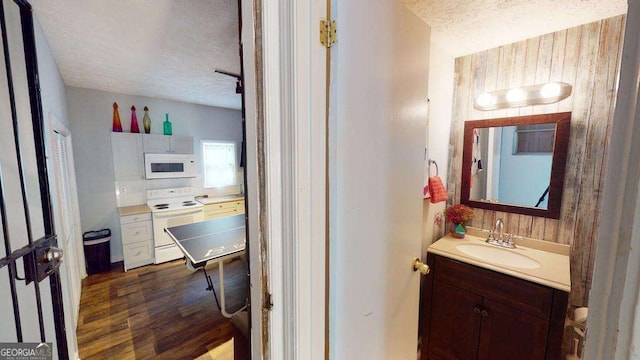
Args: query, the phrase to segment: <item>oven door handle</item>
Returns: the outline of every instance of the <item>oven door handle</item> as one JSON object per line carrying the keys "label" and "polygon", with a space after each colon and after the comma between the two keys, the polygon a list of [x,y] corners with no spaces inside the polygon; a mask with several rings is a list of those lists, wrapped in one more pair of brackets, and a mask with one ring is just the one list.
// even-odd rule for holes
{"label": "oven door handle", "polygon": [[202,208],[199,209],[187,212],[181,212],[175,213],[175,212],[159,214],[153,214],[154,219],[155,218],[168,218],[187,215],[194,214],[201,212],[205,210]]}

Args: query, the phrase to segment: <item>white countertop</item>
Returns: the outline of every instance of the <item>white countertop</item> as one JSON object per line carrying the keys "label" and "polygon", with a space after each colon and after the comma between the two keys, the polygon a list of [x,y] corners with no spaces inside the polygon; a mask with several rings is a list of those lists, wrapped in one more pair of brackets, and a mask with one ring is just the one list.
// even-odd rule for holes
{"label": "white countertop", "polygon": [[464,239],[458,239],[447,235],[429,246],[428,252],[505,274],[567,292],[571,290],[570,272],[569,245],[559,244],[541,240],[526,238],[520,241],[516,241],[517,249],[512,249],[499,248],[525,256],[538,262],[541,266],[537,268],[527,268],[513,267],[478,259],[464,253],[456,248],[458,244],[469,244],[493,246],[485,243],[486,235],[477,228],[467,227],[468,231]]}

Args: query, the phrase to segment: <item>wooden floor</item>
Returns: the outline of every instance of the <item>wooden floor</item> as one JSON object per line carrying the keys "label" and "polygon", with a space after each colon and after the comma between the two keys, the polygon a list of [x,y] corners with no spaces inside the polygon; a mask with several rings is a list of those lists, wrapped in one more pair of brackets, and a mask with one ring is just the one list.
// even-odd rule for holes
{"label": "wooden floor", "polygon": [[[158,265],[151,265],[124,272],[122,265],[108,272],[88,276],[83,282],[77,333],[80,358],[84,360],[97,359],[188,359],[211,360],[233,359],[232,325],[229,320],[223,317],[217,307],[212,292],[205,291],[206,281],[202,271],[191,273],[184,264],[184,259]],[[230,313],[244,305],[248,287],[246,263],[239,259],[224,265],[227,308]],[[212,277],[215,287],[219,294],[217,265],[209,267],[207,271]]]}

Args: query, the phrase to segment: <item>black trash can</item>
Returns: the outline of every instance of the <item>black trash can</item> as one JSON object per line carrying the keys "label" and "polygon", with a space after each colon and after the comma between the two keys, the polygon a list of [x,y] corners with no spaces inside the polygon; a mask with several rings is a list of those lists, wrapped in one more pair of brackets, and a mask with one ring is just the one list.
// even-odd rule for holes
{"label": "black trash can", "polygon": [[110,262],[110,246],[111,232],[109,228],[96,231],[88,231],[83,234],[83,241],[87,274],[94,274],[110,270],[111,265]]}

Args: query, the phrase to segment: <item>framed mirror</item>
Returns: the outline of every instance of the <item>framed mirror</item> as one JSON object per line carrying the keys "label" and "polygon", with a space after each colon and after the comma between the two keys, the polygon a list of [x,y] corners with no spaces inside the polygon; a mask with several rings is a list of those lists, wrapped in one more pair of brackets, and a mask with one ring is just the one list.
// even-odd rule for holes
{"label": "framed mirror", "polygon": [[461,195],[461,203],[476,208],[559,219],[570,130],[571,112],[560,113],[481,120],[465,121],[464,132]]}

